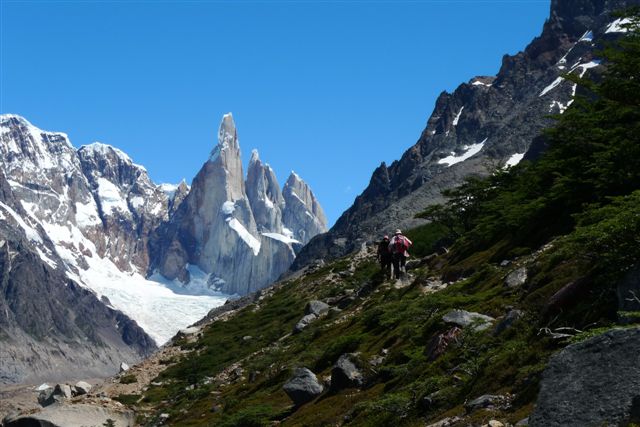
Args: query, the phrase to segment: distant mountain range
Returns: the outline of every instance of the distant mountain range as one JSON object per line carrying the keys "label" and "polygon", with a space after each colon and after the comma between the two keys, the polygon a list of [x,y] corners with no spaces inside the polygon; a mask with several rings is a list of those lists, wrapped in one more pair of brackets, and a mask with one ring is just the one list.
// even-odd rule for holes
{"label": "distant mountain range", "polygon": [[[185,182],[175,185],[152,183],[145,169],[117,148],[99,143],[74,148],[64,133],[43,131],[18,115],[0,115],[0,180],[3,190],[0,200],[0,240],[7,255],[0,304],[4,309],[1,318],[0,381],[13,382],[46,374],[46,365],[68,366],[71,361],[87,357],[86,372],[95,375],[110,373],[122,360],[131,361],[149,352],[178,331],[203,317],[210,309],[223,303],[229,295],[248,293],[270,284],[289,268],[297,250],[314,235],[326,231],[326,217],[309,187],[293,172],[281,191],[272,169],[253,153],[246,181],[243,173],[236,128],[230,113],[222,119],[218,143],[189,188]],[[93,364],[90,355],[97,345],[104,359]],[[16,271],[15,263],[20,258],[28,272]],[[44,311],[52,314],[36,319],[33,314]],[[34,364],[40,364],[42,372],[33,372]],[[70,348],[64,348],[52,342],[65,342]]]}

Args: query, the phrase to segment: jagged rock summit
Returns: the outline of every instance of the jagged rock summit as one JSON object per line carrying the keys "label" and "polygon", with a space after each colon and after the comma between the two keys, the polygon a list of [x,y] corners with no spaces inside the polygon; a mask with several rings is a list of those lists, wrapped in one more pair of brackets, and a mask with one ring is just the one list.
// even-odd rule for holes
{"label": "jagged rock summit", "polygon": [[388,227],[410,228],[423,224],[424,220],[415,219],[414,215],[429,206],[443,201],[442,191],[458,186],[468,176],[485,176],[497,168],[515,165],[525,158],[534,158],[546,147],[540,132],[552,123],[549,115],[563,113],[571,103],[577,89],[576,85],[562,76],[565,72],[581,76],[588,72],[597,73],[601,69],[597,51],[607,41],[619,36],[624,30],[620,25],[622,19],[612,16],[612,12],[640,4],[639,0],[552,0],[549,17],[543,27],[542,34],[516,55],[503,57],[501,68],[496,76],[477,76],[462,84],[452,93],[442,92],[417,142],[404,153],[401,159],[389,165],[383,163],[373,172],[369,185],[355,200],[352,206],[344,212],[329,232],[315,237],[298,255],[292,268],[297,269],[321,259],[332,259],[358,249],[364,241],[371,241],[392,230]]}
{"label": "jagged rock summit", "polygon": [[326,230],[326,217],[308,185],[293,173],[281,191],[274,172],[267,164],[263,164],[256,149],[252,154],[246,181],[244,176],[237,130],[231,113],[223,116],[218,133],[218,143],[193,181],[190,192],[168,221],[158,228],[151,245],[153,255],[152,268],[170,280],[176,279],[189,286],[192,270],[201,271],[208,275],[207,287],[228,293],[245,294],[270,284],[289,268],[295,257],[295,249],[315,235]]}

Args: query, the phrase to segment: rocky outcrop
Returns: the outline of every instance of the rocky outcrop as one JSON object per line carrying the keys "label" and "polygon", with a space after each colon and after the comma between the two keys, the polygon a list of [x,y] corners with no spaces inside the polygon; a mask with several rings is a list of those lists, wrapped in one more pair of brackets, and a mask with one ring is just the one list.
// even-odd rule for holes
{"label": "rocky outcrop", "polygon": [[469,327],[476,331],[482,331],[488,329],[495,319],[489,316],[483,315],[483,314],[456,309],[450,311],[443,316],[443,321],[447,323],[456,325],[462,328]]}
{"label": "rocky outcrop", "polygon": [[313,400],[323,392],[324,388],[319,382],[315,374],[307,368],[297,368],[295,371],[293,376],[284,384],[283,389],[296,406],[300,406]]}
{"label": "rocky outcrop", "polygon": [[318,234],[323,233],[326,229],[327,220],[321,206],[308,185],[293,171],[285,184],[283,191],[284,200],[286,205],[283,218],[284,223],[287,228],[293,232],[293,237],[305,245],[311,238]]}
{"label": "rocky outcrop", "polygon": [[570,345],[551,358],[548,366],[544,372],[535,409],[529,420],[529,425],[533,427],[543,426],[548,427],[560,426],[567,427],[613,425],[627,425],[640,422],[640,365],[637,358],[640,353],[640,328],[616,329],[577,344]]}
{"label": "rocky outcrop", "polygon": [[[244,295],[270,284],[289,268],[295,257],[295,251],[302,241],[296,240],[295,235],[310,237],[326,229],[326,219],[307,184],[298,179],[291,179],[282,194],[272,169],[260,160],[257,151],[253,151],[246,182],[244,179],[238,135],[232,116],[228,114],[223,117],[218,134],[218,143],[192,183],[191,189],[170,220],[163,224],[155,233],[150,246],[153,256],[152,270],[157,270],[168,279],[179,279],[187,288],[191,279],[189,271],[190,266],[196,266],[209,276],[208,283],[211,289]],[[303,221],[297,218],[301,215],[307,218]],[[301,205],[307,206],[303,212]]]}
{"label": "rocky outcrop", "polygon": [[99,255],[111,259],[120,270],[127,271],[135,267],[142,272],[146,272],[149,264],[148,249],[148,238],[152,230],[156,228],[163,219],[167,219],[168,205],[167,195],[149,179],[146,169],[136,164],[123,152],[113,147],[99,143],[83,146],[77,151],[84,174],[88,181],[97,206],[102,225],[96,232],[89,233],[95,243]]}
{"label": "rocky outcrop", "polygon": [[544,140],[540,138],[534,148],[532,143],[544,128],[552,124],[549,114],[562,113],[571,103],[577,87],[560,75],[569,72],[579,75],[599,71],[596,51],[604,42],[617,36],[609,28],[612,11],[639,4],[639,0],[555,0],[551,2],[550,18],[545,22],[541,36],[533,40],[525,50],[512,56],[504,56],[500,70],[495,77],[478,76],[461,85],[452,93],[443,92],[436,101],[434,109],[418,141],[403,154],[401,158],[389,165],[382,163],[373,173],[368,186],[342,215],[328,233],[316,236],[299,254],[292,268],[299,269],[320,259],[337,258],[360,248],[361,244],[395,228],[411,228],[424,222],[413,217],[428,206],[443,201],[442,191],[460,185],[467,176],[487,176],[497,167],[512,166],[524,158],[531,147],[537,153],[544,149]]}
{"label": "rocky outcrop", "polygon": [[348,388],[358,388],[364,386],[364,376],[360,369],[357,366],[357,356],[354,354],[342,354],[331,370],[331,391],[339,391]]}

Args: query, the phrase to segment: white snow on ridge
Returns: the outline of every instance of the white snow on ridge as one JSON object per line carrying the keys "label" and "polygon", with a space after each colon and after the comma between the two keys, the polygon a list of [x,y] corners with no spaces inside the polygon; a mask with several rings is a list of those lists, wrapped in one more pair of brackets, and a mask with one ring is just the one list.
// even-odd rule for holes
{"label": "white snow on ridge", "polygon": [[587,41],[589,42],[593,40],[593,33],[591,30],[587,30],[579,40],[579,42],[583,41]]}
{"label": "white snow on ridge", "polygon": [[225,201],[222,206],[221,208],[221,212],[226,215],[232,215],[235,210],[235,203],[232,201]]}
{"label": "white snow on ridge", "polygon": [[85,204],[77,202],[75,205],[76,209],[76,222],[78,226],[82,228],[89,227],[101,224],[101,221],[98,215],[97,208],[94,200],[91,198],[89,202]]}
{"label": "white snow on ridge", "polygon": [[29,240],[34,241],[38,243],[44,243],[39,233],[34,228],[29,225],[10,207],[2,202],[0,202],[0,208],[4,209],[17,223],[24,231],[26,236]]}
{"label": "white snow on ridge", "polygon": [[453,122],[452,123],[453,126],[457,126],[458,123],[461,115],[464,108],[464,106],[462,106],[457,114],[454,118]]}
{"label": "white snow on ridge", "polygon": [[488,138],[485,138],[482,142],[468,146],[464,146],[463,149],[465,150],[460,156],[456,156],[455,152],[452,152],[451,155],[441,159],[438,162],[438,164],[446,164],[448,168],[453,165],[464,161],[470,158],[481,151]]}
{"label": "white snow on ridge", "polygon": [[263,233],[261,234],[272,239],[280,241],[287,244],[297,243],[301,243],[291,237],[282,234],[276,233]]}
{"label": "white snow on ridge", "polygon": [[505,167],[509,167],[517,165],[524,157],[525,153],[514,153],[507,161],[506,160]]}
{"label": "white snow on ridge", "polygon": [[161,191],[163,191],[166,196],[170,198],[174,195],[178,187],[178,184],[163,183],[158,186],[159,187]]}
{"label": "white snow on ridge", "polygon": [[605,32],[605,34],[612,33],[623,33],[629,31],[625,28],[621,26],[623,25],[632,23],[632,22],[630,18],[618,18],[610,24],[607,28]]}
{"label": "white snow on ridge", "polygon": [[597,67],[602,62],[599,60],[593,60],[587,63],[578,65],[576,68],[581,68],[582,70],[579,76],[581,79],[587,71],[589,69]]}
{"label": "white snow on ridge", "polygon": [[235,218],[227,219],[227,222],[229,225],[238,235],[252,250],[255,256],[259,254],[261,246],[261,242],[255,237]]}
{"label": "white snow on ridge", "polygon": [[557,77],[552,83],[543,89],[539,95],[539,97],[541,97],[545,95],[552,90],[558,86],[565,79],[562,77]]}
{"label": "white snow on ridge", "polygon": [[118,187],[105,178],[100,177],[97,181],[98,185],[98,194],[102,205],[103,213],[108,214],[113,213],[114,210],[119,210],[123,213],[128,213],[129,211],[128,207],[119,190]]}

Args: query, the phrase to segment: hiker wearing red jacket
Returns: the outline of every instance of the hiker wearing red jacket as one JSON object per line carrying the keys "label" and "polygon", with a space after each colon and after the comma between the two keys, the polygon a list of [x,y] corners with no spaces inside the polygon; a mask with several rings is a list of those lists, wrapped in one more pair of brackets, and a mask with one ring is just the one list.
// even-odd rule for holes
{"label": "hiker wearing red jacket", "polygon": [[407,237],[403,235],[400,229],[397,229],[389,243],[389,250],[393,257],[394,274],[396,279],[400,279],[404,275],[406,260],[409,255],[407,250],[412,246],[412,242]]}

